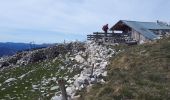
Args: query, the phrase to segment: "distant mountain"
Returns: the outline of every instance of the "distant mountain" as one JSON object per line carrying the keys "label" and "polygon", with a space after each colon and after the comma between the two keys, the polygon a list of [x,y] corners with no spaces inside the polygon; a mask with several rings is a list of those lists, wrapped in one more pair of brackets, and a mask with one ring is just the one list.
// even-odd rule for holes
{"label": "distant mountain", "polygon": [[0,57],[5,56],[9,56],[15,54],[17,52],[28,50],[40,48],[44,48],[50,46],[50,44],[40,44],[42,45],[36,44],[22,43],[16,43],[8,42],[4,43],[0,42]]}

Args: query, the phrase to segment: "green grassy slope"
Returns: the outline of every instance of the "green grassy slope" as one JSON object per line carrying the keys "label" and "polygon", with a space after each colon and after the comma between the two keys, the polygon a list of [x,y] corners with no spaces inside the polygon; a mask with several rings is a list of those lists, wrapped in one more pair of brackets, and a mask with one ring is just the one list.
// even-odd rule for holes
{"label": "green grassy slope", "polygon": [[[0,100],[44,100],[50,100],[52,96],[56,95],[54,94],[60,91],[57,83],[56,83],[58,79],[62,77],[68,80],[74,76],[76,74],[80,72],[80,70],[75,68],[71,68],[73,67],[71,66],[77,62],[71,62],[68,64],[67,65],[62,62],[61,60],[57,59],[56,60],[52,60],[36,63],[31,64],[29,65],[16,67],[14,68],[9,68],[2,71],[0,71]],[[10,78],[14,78],[14,80],[9,82],[5,82]],[[67,83],[67,87],[69,84],[71,83]]]}
{"label": "green grassy slope", "polygon": [[150,43],[142,45],[134,46],[129,47],[125,46],[123,52],[120,53],[114,57],[111,61],[111,63],[108,68],[108,72],[107,83],[105,84],[100,84],[94,85],[90,91],[89,93],[83,94],[81,100],[85,99],[86,100],[124,100],[128,99],[139,100],[170,100],[170,38],[166,39],[165,39],[157,41],[153,43]]}

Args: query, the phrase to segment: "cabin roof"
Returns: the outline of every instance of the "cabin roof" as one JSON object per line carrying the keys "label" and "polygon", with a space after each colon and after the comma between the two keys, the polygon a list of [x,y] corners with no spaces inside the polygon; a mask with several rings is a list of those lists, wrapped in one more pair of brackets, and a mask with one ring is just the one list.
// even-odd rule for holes
{"label": "cabin roof", "polygon": [[156,36],[158,35],[156,35],[150,30],[170,30],[170,27],[164,24],[159,23],[155,22],[144,22],[134,21],[120,20],[118,23],[113,26],[110,30],[114,30],[120,22],[121,23],[122,23],[135,30],[143,35],[149,39],[153,40],[158,37]]}

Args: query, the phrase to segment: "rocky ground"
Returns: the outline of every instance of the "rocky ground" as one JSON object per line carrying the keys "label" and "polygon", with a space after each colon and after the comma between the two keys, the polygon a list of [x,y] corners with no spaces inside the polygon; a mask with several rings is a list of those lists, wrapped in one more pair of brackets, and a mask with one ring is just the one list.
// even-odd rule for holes
{"label": "rocky ground", "polygon": [[[71,59],[75,59],[79,64],[78,63],[79,68],[83,68],[80,73],[76,74],[73,78],[73,84],[71,84],[66,88],[67,94],[68,94],[70,98],[68,99],[74,99],[80,96],[81,95],[75,95],[78,90],[87,89],[88,89],[93,85],[99,83],[100,83],[104,84],[105,82],[104,77],[108,76],[107,75],[107,73],[106,68],[109,62],[108,62],[110,57],[111,57],[115,54],[116,54],[114,50],[108,47],[100,45],[95,44],[97,43],[88,42],[85,46],[86,48],[85,52],[79,51],[81,52],[75,53],[75,57]],[[61,95],[57,95],[52,98],[52,100],[59,100],[63,97]]]}
{"label": "rocky ground", "polygon": [[112,49],[108,46],[97,45],[96,43],[90,42],[83,43],[75,42],[77,43],[72,43],[60,45],[43,49],[19,53],[13,56],[8,57],[4,58],[1,58],[0,63],[1,67],[0,78],[0,99],[16,99],[20,100],[27,99],[38,100],[36,99],[50,100],[48,99],[55,100],[61,100],[61,93],[57,81],[58,79],[62,78],[66,80],[66,89],[69,99],[73,99],[78,98],[77,91],[84,89],[89,89],[93,84],[100,83],[105,84],[105,78],[107,74],[106,68],[109,62],[109,58],[116,54],[115,50]]}

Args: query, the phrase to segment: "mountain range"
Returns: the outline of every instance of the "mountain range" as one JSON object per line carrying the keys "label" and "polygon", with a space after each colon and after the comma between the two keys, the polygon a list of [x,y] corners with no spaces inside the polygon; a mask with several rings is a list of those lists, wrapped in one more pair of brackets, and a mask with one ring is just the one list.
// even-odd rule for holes
{"label": "mountain range", "polygon": [[6,42],[0,42],[0,57],[5,56],[9,56],[15,54],[17,52],[28,50],[39,48],[44,48],[50,46],[50,44],[36,44],[24,43],[20,43]]}

